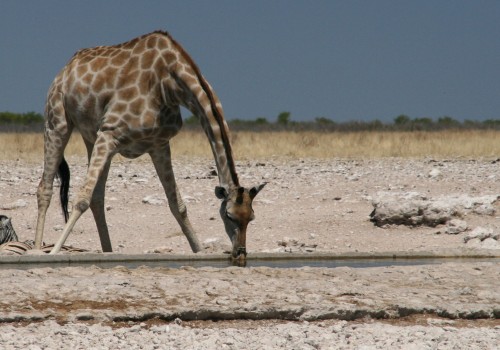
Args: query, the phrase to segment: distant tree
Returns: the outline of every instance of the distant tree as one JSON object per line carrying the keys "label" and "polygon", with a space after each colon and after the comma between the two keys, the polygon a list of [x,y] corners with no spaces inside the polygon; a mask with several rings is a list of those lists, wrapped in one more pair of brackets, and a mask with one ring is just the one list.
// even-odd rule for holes
{"label": "distant tree", "polygon": [[199,123],[198,120],[198,118],[194,115],[192,115],[187,118],[184,119],[184,124],[189,125],[195,125]]}
{"label": "distant tree", "polygon": [[438,125],[445,127],[445,128],[456,127],[460,126],[460,122],[448,116],[445,116],[438,118],[438,122],[437,120]]}
{"label": "distant tree", "polygon": [[44,118],[41,114],[34,112],[28,112],[23,115],[24,120],[26,124],[36,123],[40,123],[43,122]]}
{"label": "distant tree", "polygon": [[413,123],[421,124],[425,125],[429,125],[433,124],[433,120],[431,118],[425,117],[421,117],[423,118],[417,118],[413,119]]}
{"label": "distant tree", "polygon": [[258,117],[257,119],[256,117],[255,123],[259,125],[268,124],[268,122],[266,118],[264,117]]}
{"label": "distant tree", "polygon": [[277,123],[281,125],[285,125],[285,126],[289,124],[290,120],[290,112],[282,112],[278,115],[277,119]]}
{"label": "distant tree", "polygon": [[324,117],[317,117],[316,116],[315,121],[317,124],[326,125],[332,125],[336,123],[332,120],[328,118]]}
{"label": "distant tree", "polygon": [[412,120],[413,123],[418,124],[432,124],[433,122],[431,118],[425,117],[421,117],[423,118],[416,118]]}
{"label": "distant tree", "polygon": [[367,129],[370,130],[375,131],[380,130],[384,130],[385,126],[384,123],[377,119],[374,119],[376,120],[367,123]]}
{"label": "distant tree", "polygon": [[394,124],[398,126],[406,125],[410,123],[411,119],[406,115],[402,114],[398,116],[394,119]]}
{"label": "distant tree", "polygon": [[416,118],[411,121],[411,126],[413,130],[432,130],[434,123],[432,119],[427,117],[423,117],[421,118]]}
{"label": "distant tree", "polygon": [[0,124],[17,124],[26,125],[39,123],[43,123],[44,117],[40,114],[35,112],[21,113],[23,114],[8,112],[0,112]]}
{"label": "distant tree", "polygon": [[0,122],[1,124],[5,124],[14,123],[16,119],[16,115],[10,112],[0,112]]}
{"label": "distant tree", "polygon": [[488,120],[484,120],[482,124],[487,128],[491,128],[498,129],[500,126],[500,120],[498,119],[486,119]]}
{"label": "distant tree", "polygon": [[481,128],[481,123],[478,121],[474,120],[470,120],[466,119],[462,124],[464,128],[469,129],[474,129]]}

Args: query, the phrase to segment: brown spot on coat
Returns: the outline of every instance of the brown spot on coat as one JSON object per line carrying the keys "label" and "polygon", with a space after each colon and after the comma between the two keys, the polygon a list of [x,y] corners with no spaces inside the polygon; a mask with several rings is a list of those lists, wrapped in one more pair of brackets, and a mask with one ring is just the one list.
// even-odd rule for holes
{"label": "brown spot on coat", "polygon": [[140,98],[136,98],[133,102],[130,103],[129,108],[129,112],[133,114],[138,115],[142,114],[145,105],[145,101],[143,98],[139,97]]}
{"label": "brown spot on coat", "polygon": [[148,69],[152,68],[154,60],[156,56],[156,51],[152,50],[148,50],[142,55],[141,62],[141,69]]}
{"label": "brown spot on coat", "polygon": [[118,92],[118,96],[120,100],[130,101],[131,100],[136,96],[138,95],[138,91],[136,87],[134,86],[132,86],[121,90]]}
{"label": "brown spot on coat", "polygon": [[123,51],[125,52],[121,52],[110,60],[111,64],[118,67],[123,65],[124,63],[128,58],[130,54],[129,52]]}
{"label": "brown spot on coat", "polygon": [[108,59],[104,57],[98,57],[94,59],[93,59],[90,64],[91,70],[94,72],[99,72],[107,65],[108,61]]}

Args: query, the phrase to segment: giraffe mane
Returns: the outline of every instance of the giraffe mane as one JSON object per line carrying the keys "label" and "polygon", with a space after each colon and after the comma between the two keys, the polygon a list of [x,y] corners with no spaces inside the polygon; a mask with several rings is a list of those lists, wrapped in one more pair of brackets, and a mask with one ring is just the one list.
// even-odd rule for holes
{"label": "giraffe mane", "polygon": [[202,75],[200,70],[194,61],[181,45],[166,32],[162,31],[158,31],[154,33],[162,34],[167,36],[185,59],[186,59],[194,71],[202,88],[208,97],[214,117],[218,124],[224,146],[228,155],[228,164],[233,182],[237,186],[239,186],[239,182],[233,158],[232,150],[230,142],[224,122],[224,117],[221,115],[219,110],[216,106],[215,99],[213,95],[212,90]]}

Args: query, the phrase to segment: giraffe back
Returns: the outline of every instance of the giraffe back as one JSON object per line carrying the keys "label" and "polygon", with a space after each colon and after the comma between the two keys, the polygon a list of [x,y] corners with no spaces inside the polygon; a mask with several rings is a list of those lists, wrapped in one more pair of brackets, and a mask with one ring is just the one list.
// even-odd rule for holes
{"label": "giraffe back", "polygon": [[[191,64],[178,45],[167,33],[154,32],[121,44],[110,46],[99,46],[78,51],[56,77],[49,91],[47,102],[47,113],[50,125],[51,106],[56,105],[53,100],[62,98],[68,125],[77,128],[85,140],[93,144],[99,131],[110,131],[116,133],[116,138],[125,152],[135,156],[142,154],[166,142],[180,130],[182,122],[178,106],[186,101],[197,100],[195,96],[190,96],[182,79],[177,78],[186,72],[195,76]],[[191,101],[192,107],[197,104]]]}

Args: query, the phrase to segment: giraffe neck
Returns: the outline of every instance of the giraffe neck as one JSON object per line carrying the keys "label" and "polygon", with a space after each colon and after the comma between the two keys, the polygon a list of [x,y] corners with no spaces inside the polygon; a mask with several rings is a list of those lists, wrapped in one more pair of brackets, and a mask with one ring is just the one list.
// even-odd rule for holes
{"label": "giraffe neck", "polygon": [[229,130],[226,122],[222,117],[222,109],[218,106],[211,106],[210,113],[200,114],[202,126],[209,140],[217,167],[220,186],[227,188],[227,189],[239,187],[239,181],[235,166],[230,139]]}
{"label": "giraffe neck", "polygon": [[230,139],[229,130],[226,122],[223,117],[222,108],[212,102],[210,106],[203,106],[203,111],[197,115],[200,118],[201,124],[209,140],[217,168],[220,186],[230,189],[239,187],[239,181],[235,166]]}
{"label": "giraffe neck", "polygon": [[191,58],[177,42],[170,37],[172,42],[186,62],[188,70],[184,68],[177,71],[172,74],[174,79],[183,92],[181,100],[189,110],[199,118],[206,135],[208,137],[217,168],[220,186],[230,189],[239,187],[239,181],[235,166],[230,139],[229,129],[223,115],[222,106],[215,93],[203,76],[197,66]]}

